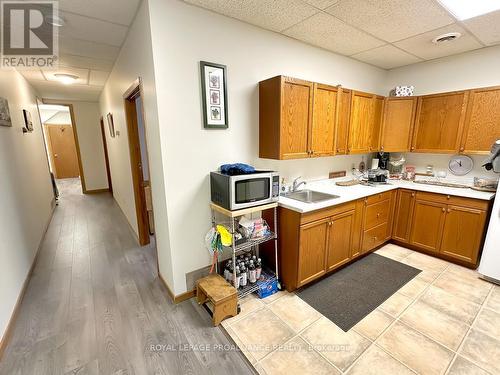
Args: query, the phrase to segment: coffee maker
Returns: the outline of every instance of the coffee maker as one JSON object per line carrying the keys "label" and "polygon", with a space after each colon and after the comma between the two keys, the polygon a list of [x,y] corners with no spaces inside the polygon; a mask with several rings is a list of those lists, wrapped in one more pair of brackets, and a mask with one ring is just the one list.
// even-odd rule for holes
{"label": "coffee maker", "polygon": [[378,165],[379,169],[388,170],[389,168],[390,153],[381,151],[380,153],[379,151],[376,157],[380,160],[379,161]]}

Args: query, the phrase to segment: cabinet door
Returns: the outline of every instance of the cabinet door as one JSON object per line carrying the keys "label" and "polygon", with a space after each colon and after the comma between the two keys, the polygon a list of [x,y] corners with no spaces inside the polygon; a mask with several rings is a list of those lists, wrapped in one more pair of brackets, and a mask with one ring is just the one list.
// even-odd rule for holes
{"label": "cabinet door", "polygon": [[465,119],[468,92],[462,91],[433,95],[421,96],[418,101],[418,106],[413,140],[412,151],[423,152],[428,152],[453,153],[459,151],[459,145]]}
{"label": "cabinet door", "polygon": [[408,243],[410,239],[410,233],[413,215],[414,206],[415,200],[415,191],[402,189],[399,189],[397,195],[394,216],[394,222],[392,238],[401,242]]}
{"label": "cabinet door", "polygon": [[384,105],[384,97],[374,95],[372,100],[371,107],[371,115],[369,129],[369,151],[371,152],[379,150],[380,146],[380,139],[382,127],[382,121]]}
{"label": "cabinet door", "polygon": [[335,155],[335,130],[337,113],[338,93],[338,89],[335,87],[314,83],[314,95],[313,118],[312,125],[310,129],[310,151],[312,155],[320,156]]}
{"label": "cabinet door", "polygon": [[386,152],[406,152],[410,151],[411,145],[411,139],[413,131],[417,101],[417,97],[392,97],[385,100],[380,150]]}
{"label": "cabinet door", "polygon": [[280,141],[281,155],[282,159],[304,158],[309,156],[308,149],[308,137],[309,127],[312,120],[312,111],[313,83],[306,81],[284,77],[282,87],[282,103],[280,137]]}
{"label": "cabinet door", "polygon": [[426,201],[416,199],[414,209],[410,239],[410,244],[417,246],[425,250],[433,252],[438,252],[441,241],[446,211],[446,204]]}
{"label": "cabinet door", "polygon": [[447,210],[441,246],[441,253],[450,256],[459,260],[473,264],[477,263],[478,254],[482,239],[486,218],[486,211],[449,205]]}
{"label": "cabinet door", "polygon": [[460,152],[469,153],[488,154],[493,143],[500,138],[500,87],[492,87],[483,89],[471,90],[469,100],[464,130],[461,143]]}
{"label": "cabinet door", "polygon": [[338,96],[339,94],[338,108],[337,112],[338,112],[335,141],[336,154],[339,155],[347,154],[348,142],[349,127],[352,95],[352,91],[344,88],[339,89]]}
{"label": "cabinet door", "polygon": [[348,153],[368,153],[370,148],[370,140],[371,134],[370,129],[373,123],[372,119],[373,113],[373,95],[371,94],[354,91],[352,95],[351,108],[350,123],[349,128]]}
{"label": "cabinet door", "polygon": [[298,269],[298,281],[297,286],[299,287],[316,278],[325,273],[325,258],[327,246],[327,241],[330,218],[325,218],[325,219],[313,222],[300,227],[300,237]]}
{"label": "cabinet door", "polygon": [[354,227],[355,223],[355,211],[354,210],[332,217],[328,224],[328,231],[327,264],[327,271],[334,269],[349,261],[351,256],[353,237],[355,233]]}

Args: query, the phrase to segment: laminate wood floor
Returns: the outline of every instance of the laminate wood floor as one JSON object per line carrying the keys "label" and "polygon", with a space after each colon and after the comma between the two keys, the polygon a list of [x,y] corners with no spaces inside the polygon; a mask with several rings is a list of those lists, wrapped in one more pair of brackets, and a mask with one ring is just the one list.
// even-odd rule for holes
{"label": "laminate wood floor", "polygon": [[0,362],[0,375],[29,374],[249,374],[255,371],[239,351],[221,349],[233,347],[234,343],[218,328],[212,328],[209,315],[192,300],[174,306],[157,276],[155,246],[138,247],[124,216],[110,194],[82,195],[78,187],[79,179],[60,184],[61,198],[41,247],[39,257],[20,308],[11,338]]}

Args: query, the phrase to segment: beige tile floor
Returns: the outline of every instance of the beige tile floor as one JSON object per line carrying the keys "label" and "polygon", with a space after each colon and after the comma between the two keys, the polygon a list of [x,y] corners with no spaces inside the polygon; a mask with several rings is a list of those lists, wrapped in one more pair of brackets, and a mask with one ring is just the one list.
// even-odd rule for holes
{"label": "beige tile floor", "polygon": [[477,272],[392,244],[387,244],[376,253],[423,270],[420,274],[397,292],[349,331],[345,332],[293,293],[282,292],[262,300],[252,295],[242,300],[240,315],[222,322],[223,327],[259,373],[268,375],[283,374],[415,374],[500,374],[500,287],[479,279]]}

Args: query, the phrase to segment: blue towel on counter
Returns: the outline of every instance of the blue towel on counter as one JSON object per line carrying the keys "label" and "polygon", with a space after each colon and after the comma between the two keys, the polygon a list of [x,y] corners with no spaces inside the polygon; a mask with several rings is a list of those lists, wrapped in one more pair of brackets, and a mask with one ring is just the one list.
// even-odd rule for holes
{"label": "blue towel on counter", "polygon": [[255,172],[255,168],[247,164],[241,163],[236,163],[232,164],[225,164],[220,167],[221,174],[222,173],[228,175],[237,175],[254,173]]}

